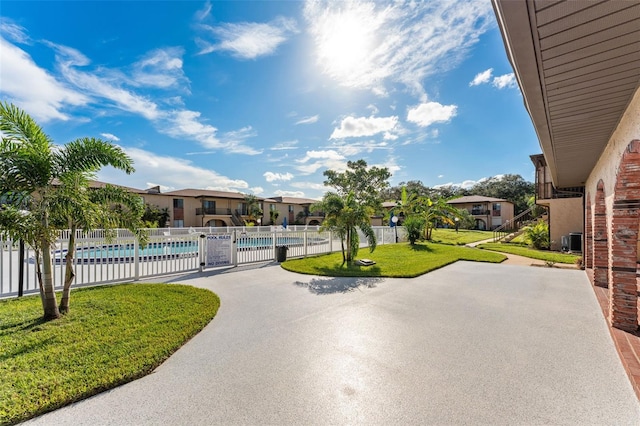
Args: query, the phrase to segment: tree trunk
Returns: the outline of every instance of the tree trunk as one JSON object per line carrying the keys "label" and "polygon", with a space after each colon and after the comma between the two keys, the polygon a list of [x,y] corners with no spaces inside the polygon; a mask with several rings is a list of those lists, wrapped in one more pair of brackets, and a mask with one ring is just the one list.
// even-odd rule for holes
{"label": "tree trunk", "polygon": [[59,308],[59,312],[63,314],[69,312],[70,296],[70,288],[75,276],[73,269],[73,263],[75,251],[75,243],[76,225],[71,225],[70,234],[67,252],[65,258],[65,278],[62,296]]}
{"label": "tree trunk", "polygon": [[44,307],[44,289],[42,277],[41,262],[41,253],[39,249],[35,248],[34,251],[35,261],[36,277],[38,282],[41,301]]}
{"label": "tree trunk", "polygon": [[42,252],[42,260],[43,264],[42,271],[42,281],[44,296],[43,302],[44,316],[44,320],[58,319],[60,315],[57,303],[54,286],[53,275],[53,268],[51,254],[51,247],[46,238],[41,240]]}
{"label": "tree trunk", "polygon": [[341,244],[342,256],[343,260],[342,264],[343,266],[346,262],[345,252],[345,248],[344,239],[341,238]]}
{"label": "tree trunk", "polygon": [[346,262],[351,262],[352,260],[351,241],[352,236],[351,235],[351,229],[347,229],[346,236],[347,253],[346,254]]}

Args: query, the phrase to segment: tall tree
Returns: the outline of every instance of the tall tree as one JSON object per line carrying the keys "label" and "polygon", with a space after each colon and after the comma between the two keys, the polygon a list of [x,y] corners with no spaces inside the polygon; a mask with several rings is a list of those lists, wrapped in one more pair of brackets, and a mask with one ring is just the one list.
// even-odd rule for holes
{"label": "tall tree", "polygon": [[382,212],[382,203],[381,192],[389,186],[388,179],[392,176],[387,168],[368,167],[366,161],[362,159],[354,162],[350,160],[347,164],[347,169],[343,172],[339,172],[332,170],[326,170],[323,174],[326,178],[324,184],[335,189],[338,194],[346,199],[347,195],[351,193],[356,202],[373,208],[376,213]]}
{"label": "tall tree", "polygon": [[358,254],[360,241],[357,230],[360,229],[367,239],[370,252],[374,251],[376,247],[376,241],[375,234],[370,224],[371,207],[366,206],[358,202],[354,194],[350,192],[344,197],[338,194],[331,192],[327,192],[322,201],[315,204],[311,207],[311,211],[323,211],[325,214],[325,219],[321,226],[321,230],[329,230],[336,233],[341,240],[341,244],[343,263],[351,262]]}
{"label": "tall tree", "polygon": [[[54,289],[53,270],[51,251],[60,228],[54,224],[52,205],[55,201],[55,180],[64,181],[71,177],[88,173],[94,173],[104,166],[109,165],[129,173],[134,171],[131,159],[118,147],[99,139],[83,138],[75,140],[63,146],[56,146],[51,139],[43,130],[26,112],[11,104],[2,101],[0,105],[0,131],[3,137],[0,146],[0,198],[8,194],[21,194],[26,210],[19,211],[15,205],[4,206],[0,212],[2,227],[0,232],[13,238],[21,238],[33,248],[36,259],[36,269],[42,300],[45,319],[57,318],[60,314]],[[9,217],[20,220],[14,221],[6,220]]]}

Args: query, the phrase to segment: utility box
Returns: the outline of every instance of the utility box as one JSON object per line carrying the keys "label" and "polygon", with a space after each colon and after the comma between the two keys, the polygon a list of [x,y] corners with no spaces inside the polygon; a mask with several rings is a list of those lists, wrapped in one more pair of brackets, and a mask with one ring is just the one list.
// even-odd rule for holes
{"label": "utility box", "polygon": [[571,252],[575,252],[582,253],[582,234],[581,232],[577,232],[575,233],[570,233],[569,236],[569,249]]}

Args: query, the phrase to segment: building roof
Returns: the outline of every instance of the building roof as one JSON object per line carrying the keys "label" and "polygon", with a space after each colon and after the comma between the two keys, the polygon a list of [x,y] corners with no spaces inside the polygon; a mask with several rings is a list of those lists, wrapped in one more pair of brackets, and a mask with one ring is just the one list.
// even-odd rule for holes
{"label": "building roof", "polygon": [[493,5],[508,56],[513,68],[551,173],[555,187],[574,187],[583,185],[600,156],[638,87],[640,80],[640,1],[560,1],[538,0],[529,1],[493,0]]}
{"label": "building roof", "polygon": [[[211,197],[222,198],[243,199],[248,195],[246,194],[235,192],[219,191],[215,190],[195,189],[182,189],[173,191],[165,192],[159,195],[177,196],[188,197]],[[256,197],[259,201],[264,199],[260,197]]]}
{"label": "building roof", "polygon": [[463,204],[472,203],[493,202],[509,202],[508,200],[502,199],[477,195],[472,195],[470,196],[465,196],[447,201],[447,204]]}
{"label": "building roof", "polygon": [[276,197],[270,197],[270,200],[281,203],[286,204],[296,204],[300,205],[309,204],[313,204],[318,202],[318,200],[306,198],[292,197],[283,197],[280,196]]}
{"label": "building roof", "polygon": [[[103,188],[109,185],[115,187],[121,188],[127,191],[133,193],[144,194],[147,192],[144,190],[138,189],[121,185],[107,183],[95,180],[91,180],[87,183],[89,188]],[[60,179],[53,179],[52,184],[55,186],[60,186]]]}

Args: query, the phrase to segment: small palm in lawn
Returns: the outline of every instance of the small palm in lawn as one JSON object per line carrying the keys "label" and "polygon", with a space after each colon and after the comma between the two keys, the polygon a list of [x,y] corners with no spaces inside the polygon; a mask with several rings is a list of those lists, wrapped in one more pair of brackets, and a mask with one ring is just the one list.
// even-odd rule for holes
{"label": "small palm in lawn", "polygon": [[[0,233],[15,239],[22,239],[33,248],[36,259],[36,272],[39,283],[45,319],[59,318],[60,314],[54,289],[52,256],[51,251],[59,230],[64,229],[70,224],[63,219],[73,216],[83,209],[85,215],[95,211],[83,192],[63,189],[86,187],[87,178],[106,164],[129,173],[134,171],[131,159],[118,147],[99,139],[81,138],[62,146],[57,146],[35,121],[26,112],[11,104],[3,102],[0,106],[0,129],[2,136],[0,147],[0,161],[3,166],[0,172],[0,199],[10,200],[0,211]],[[64,208],[62,200],[70,204]]]}
{"label": "small palm in lawn", "polygon": [[359,204],[351,191],[344,197],[332,192],[327,192],[322,201],[311,207],[312,211],[325,211],[325,219],[322,224],[321,230],[329,230],[336,233],[341,241],[343,264],[350,262],[354,259],[358,252],[360,243],[357,229],[361,230],[367,239],[369,244],[369,248],[372,253],[375,250],[376,244],[375,234],[370,224],[370,208]]}
{"label": "small palm in lawn", "polygon": [[73,262],[76,249],[75,240],[78,229],[85,233],[98,228],[105,229],[107,241],[115,236],[114,228],[120,227],[129,229],[136,235],[144,247],[148,238],[148,234],[140,229],[143,225],[144,203],[141,197],[118,187],[107,185],[103,188],[89,189],[89,173],[68,173],[62,177],[56,191],[53,193],[51,207],[54,226],[63,229],[70,229],[65,262],[65,276],[62,295],[59,307],[60,313],[65,313],[69,311],[70,299],[70,289],[75,277]]}
{"label": "small palm in lawn", "polygon": [[443,222],[450,225],[454,223],[451,218],[457,214],[458,210],[454,207],[446,203],[446,202],[442,197],[434,201],[427,197],[419,197],[416,201],[416,213],[424,220],[425,228],[424,226],[425,238],[427,240],[431,240],[433,229],[435,228],[438,221]]}

